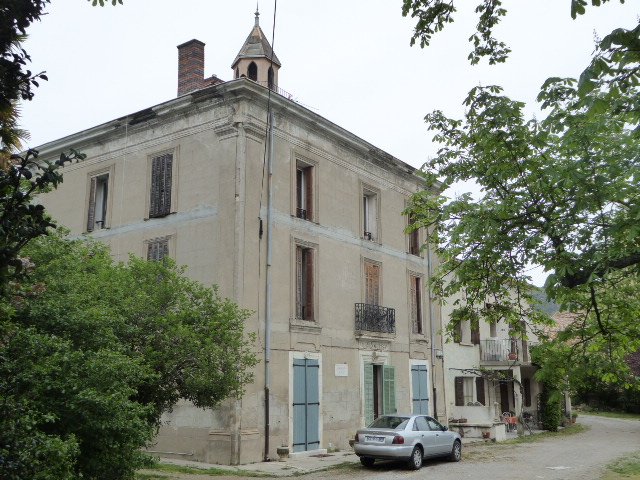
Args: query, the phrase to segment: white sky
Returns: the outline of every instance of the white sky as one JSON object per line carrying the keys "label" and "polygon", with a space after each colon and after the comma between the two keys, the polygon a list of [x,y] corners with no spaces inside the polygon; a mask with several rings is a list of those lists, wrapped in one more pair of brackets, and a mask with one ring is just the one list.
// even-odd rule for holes
{"label": "white sky", "polygon": [[[622,6],[614,0],[601,7],[588,7],[587,14],[572,21],[569,10],[571,0],[504,0],[509,13],[496,32],[514,50],[507,64],[496,66],[470,66],[466,58],[472,46],[466,40],[474,32],[475,18],[474,9],[480,0],[461,0],[457,20],[435,36],[431,48],[408,47],[414,21],[401,15],[401,0],[284,0],[278,1],[274,49],[282,64],[279,74],[279,86],[291,93],[300,103],[416,168],[437,150],[422,118],[436,108],[449,116],[462,117],[462,102],[469,90],[476,85],[500,84],[511,97],[528,103],[531,114],[536,112],[534,101],[541,84],[550,76],[578,76],[589,60],[594,46],[594,31],[602,37],[618,26],[633,27],[640,12],[639,0],[629,0]],[[31,70],[48,72],[49,80],[40,86],[33,101],[22,105],[22,126],[30,131],[32,147],[174,98],[177,86],[177,45],[196,37],[205,43],[205,77],[214,73],[223,79],[232,79],[231,63],[253,26],[256,0],[124,0],[124,6],[93,7],[85,0],[54,0],[42,20],[30,28],[26,48],[32,58]],[[260,0],[260,25],[270,40],[273,21],[273,0]]]}

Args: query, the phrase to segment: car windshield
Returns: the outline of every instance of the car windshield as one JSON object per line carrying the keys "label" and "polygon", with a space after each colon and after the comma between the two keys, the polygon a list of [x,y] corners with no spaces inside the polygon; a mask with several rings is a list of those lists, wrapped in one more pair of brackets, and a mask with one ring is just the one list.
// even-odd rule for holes
{"label": "car windshield", "polygon": [[395,416],[381,416],[372,422],[369,426],[369,428],[380,428],[400,430],[405,428],[410,418],[405,417]]}

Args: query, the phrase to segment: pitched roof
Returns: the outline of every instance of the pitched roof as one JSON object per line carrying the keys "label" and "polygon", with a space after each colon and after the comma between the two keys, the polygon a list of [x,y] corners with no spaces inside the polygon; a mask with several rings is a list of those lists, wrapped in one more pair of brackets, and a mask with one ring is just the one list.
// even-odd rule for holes
{"label": "pitched roof", "polygon": [[231,68],[234,68],[238,61],[242,58],[265,58],[270,60],[273,52],[273,63],[279,67],[282,65],[273,51],[264,33],[259,26],[259,13],[256,11],[256,18],[254,26],[232,64]]}

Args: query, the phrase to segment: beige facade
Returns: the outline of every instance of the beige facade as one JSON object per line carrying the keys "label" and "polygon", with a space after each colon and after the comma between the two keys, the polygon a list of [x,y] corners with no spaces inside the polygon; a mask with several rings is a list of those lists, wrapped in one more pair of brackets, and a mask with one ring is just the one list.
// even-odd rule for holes
{"label": "beige facade", "polygon": [[[197,409],[184,402],[169,412],[152,451],[168,457],[227,464],[254,462],[276,457],[277,446],[288,446],[292,452],[333,448],[346,450],[354,432],[372,416],[387,411],[410,412],[418,407],[446,422],[442,361],[434,353],[442,349],[440,305],[426,293],[431,257],[429,250],[415,251],[416,239],[405,233],[408,218],[402,214],[410,195],[423,187],[413,168],[302,106],[244,77],[198,90],[150,108],[41,146],[41,158],[53,157],[70,146],[87,154],[86,160],[64,167],[64,184],[41,199],[52,216],[78,236],[86,234],[109,245],[115,259],[125,261],[130,253],[153,260],[167,255],[186,267],[188,276],[207,285],[218,284],[220,293],[254,312],[245,328],[257,335],[256,351],[261,361],[255,370],[255,379],[241,399],[229,400],[214,411]],[[274,114],[271,231],[268,222],[268,110]],[[267,234],[272,233],[273,260],[267,265]],[[268,452],[266,439],[265,385],[268,389]],[[270,337],[270,351],[266,353],[266,337]],[[269,274],[271,301],[267,302]]]}
{"label": "beige facade", "polygon": [[[454,337],[444,344],[445,392],[447,400],[447,415],[450,427],[468,437],[482,437],[495,439],[499,441],[505,439],[505,416],[518,417],[522,415],[531,416],[534,423],[539,417],[538,402],[541,386],[534,378],[536,368],[531,362],[530,347],[537,343],[537,337],[527,327],[527,336],[524,340],[521,335],[512,335],[507,324],[502,321],[491,324],[481,321],[477,328],[472,328],[469,321],[461,323]],[[442,307],[443,330],[451,316],[452,302]]]}

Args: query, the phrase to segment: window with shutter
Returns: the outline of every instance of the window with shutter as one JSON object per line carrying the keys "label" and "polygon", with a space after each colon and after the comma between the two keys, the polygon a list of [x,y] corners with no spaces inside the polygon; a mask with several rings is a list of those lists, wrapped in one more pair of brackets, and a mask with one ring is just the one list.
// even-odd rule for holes
{"label": "window with shutter", "polygon": [[485,394],[485,382],[483,377],[476,377],[476,397],[477,401],[483,405],[485,405],[485,399],[486,401]]}
{"label": "window with shutter", "polygon": [[422,315],[422,294],[421,277],[412,275],[410,275],[410,315],[413,333],[419,334],[423,334]]}
{"label": "window with shutter", "polygon": [[303,320],[314,321],[314,249],[312,248],[297,245],[295,254],[296,268],[296,318]]}
{"label": "window with shutter", "polygon": [[363,221],[362,219],[363,227],[363,239],[374,241],[378,240],[378,226],[377,228],[378,220],[378,197],[376,193],[368,191],[364,191],[363,196]]}
{"label": "window with shutter", "polygon": [[313,204],[314,206],[313,189],[313,166],[307,165],[297,161],[296,170],[296,217],[307,220],[313,221],[314,217]]}
{"label": "window with shutter", "polygon": [[162,217],[171,213],[171,198],[172,180],[173,154],[167,153],[153,158],[151,164],[151,181],[150,202],[149,217]]}
{"label": "window with shutter", "polygon": [[87,224],[86,228],[87,232],[91,232],[97,229],[102,229],[107,227],[107,216],[109,173],[98,175],[90,177],[90,187],[87,220]]}
{"label": "window with shutter", "polygon": [[474,345],[479,345],[480,343],[480,335],[479,322],[477,321],[472,321],[471,324],[471,331],[470,329],[471,337],[471,343]]}
{"label": "window with shutter", "polygon": [[164,258],[169,256],[169,238],[167,237],[153,239],[147,242],[147,261],[159,261]]}
{"label": "window with shutter", "polygon": [[385,365],[382,370],[383,374],[383,414],[397,414],[395,392],[395,367]]}
{"label": "window with shutter", "polygon": [[374,376],[374,365],[370,363],[365,363],[364,366],[364,403],[365,425],[372,423],[375,418],[375,398],[374,391],[375,387]]}
{"label": "window with shutter", "polygon": [[411,366],[412,396],[412,405],[414,414],[429,414],[428,370],[426,365],[421,365],[415,364]]}
{"label": "window with shutter", "polygon": [[365,304],[372,305],[379,305],[380,299],[380,265],[366,261],[364,263],[365,285]]}
{"label": "window with shutter", "polygon": [[464,406],[465,402],[464,401],[464,377],[455,377],[454,381],[455,393],[455,406]]}
{"label": "window with shutter", "polygon": [[[419,230],[415,229],[408,234],[409,238],[409,253],[413,255],[420,256],[420,249]],[[415,222],[414,217],[410,215],[408,218],[408,223],[411,227]]]}

